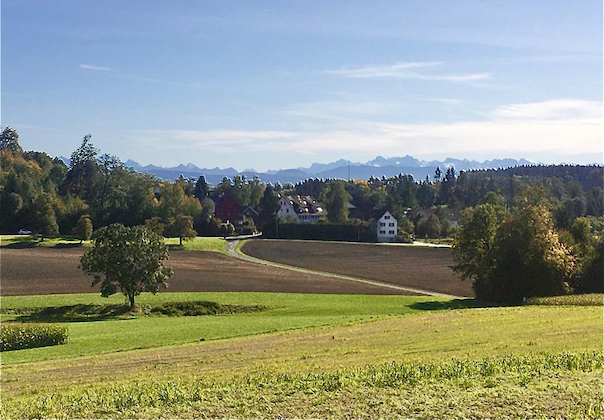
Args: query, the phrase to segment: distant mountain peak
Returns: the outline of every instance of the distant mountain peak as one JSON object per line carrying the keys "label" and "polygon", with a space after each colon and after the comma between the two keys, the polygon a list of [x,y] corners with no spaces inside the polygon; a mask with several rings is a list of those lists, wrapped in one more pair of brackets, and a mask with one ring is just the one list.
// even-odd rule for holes
{"label": "distant mountain peak", "polygon": [[[232,177],[238,174],[244,174],[249,180],[257,174],[263,182],[289,182],[294,183],[310,178],[336,178],[347,179],[349,175],[353,179],[367,179],[371,176],[377,177],[398,175],[400,173],[412,175],[418,180],[423,179],[427,176],[431,177],[437,167],[444,169],[452,167],[459,171],[509,167],[523,165],[533,165],[538,163],[524,159],[500,158],[481,162],[465,158],[461,159],[449,157],[443,160],[422,161],[407,154],[401,157],[389,157],[379,156],[365,163],[353,162],[346,159],[341,159],[328,163],[314,163],[308,167],[274,170],[270,170],[260,173],[253,169],[247,169],[241,172],[231,167],[225,168],[201,168],[191,162],[173,167],[165,167],[152,165],[142,166],[137,162],[129,159],[124,164],[139,171],[152,173],[163,179],[175,179],[182,175],[187,178],[198,177],[203,174],[208,182],[217,184],[225,177]],[[68,159],[60,158],[64,160],[68,165]]]}

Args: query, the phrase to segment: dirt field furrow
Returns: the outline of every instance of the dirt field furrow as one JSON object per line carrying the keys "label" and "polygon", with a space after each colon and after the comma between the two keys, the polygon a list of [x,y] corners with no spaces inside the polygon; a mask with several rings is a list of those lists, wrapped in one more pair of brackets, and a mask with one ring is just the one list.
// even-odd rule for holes
{"label": "dirt field furrow", "polygon": [[241,252],[261,259],[308,269],[358,277],[408,287],[461,296],[474,296],[470,282],[461,280],[450,268],[453,263],[451,250],[447,248],[390,246],[370,244],[358,244],[330,242],[272,240],[256,239],[245,242]]}
{"label": "dirt field furrow", "polygon": [[[168,291],[188,291],[231,292],[229,291],[355,294],[413,294],[402,291],[310,274],[275,268],[243,261],[215,252],[189,251],[172,251],[168,265],[174,267],[174,276],[170,279]],[[78,269],[79,259],[84,252],[85,248],[71,248],[57,249],[41,248],[16,249],[4,248],[0,250],[0,294],[4,296],[19,295],[72,293],[82,293],[98,291],[98,287],[91,288],[91,278],[86,276]]]}

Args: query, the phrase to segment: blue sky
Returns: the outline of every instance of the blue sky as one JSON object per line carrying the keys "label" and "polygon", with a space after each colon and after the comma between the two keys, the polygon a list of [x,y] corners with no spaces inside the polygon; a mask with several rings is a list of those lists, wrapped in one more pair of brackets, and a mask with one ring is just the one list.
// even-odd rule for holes
{"label": "blue sky", "polygon": [[602,1],[481,1],[272,1],[2,0],[2,123],[18,129],[23,147],[68,156],[88,132],[96,146],[121,158],[167,166],[191,162],[198,166],[273,169],[303,166],[344,158],[358,161],[409,154],[421,158],[466,157],[480,159],[523,157],[544,162],[602,162]]}

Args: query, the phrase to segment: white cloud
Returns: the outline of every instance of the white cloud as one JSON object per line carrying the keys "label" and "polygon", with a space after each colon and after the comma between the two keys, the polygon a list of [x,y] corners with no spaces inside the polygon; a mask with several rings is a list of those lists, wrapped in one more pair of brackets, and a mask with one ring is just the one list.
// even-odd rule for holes
{"label": "white cloud", "polygon": [[441,74],[430,73],[431,69],[443,67],[444,63],[439,61],[431,61],[429,62],[400,62],[389,65],[370,65],[353,68],[345,68],[337,70],[327,70],[326,73],[347,78],[371,79],[382,78],[416,79],[430,81],[441,81],[464,82],[483,80],[491,78],[489,73]]}
{"label": "white cloud", "polygon": [[93,65],[85,64],[79,64],[79,68],[87,70],[99,71],[110,72],[115,71],[115,70],[109,67],[105,67]]}
{"label": "white cloud", "polygon": [[484,121],[469,121],[450,123],[397,124],[357,120],[346,123],[345,128],[335,127],[323,130],[301,131],[240,130],[148,130],[135,135],[141,145],[171,149],[176,148],[192,151],[202,151],[221,154],[245,151],[249,153],[260,152],[278,156],[295,153],[318,155],[329,152],[353,152],[366,153],[370,156],[380,154],[388,155],[411,154],[417,155],[436,154],[461,155],[482,152],[494,155],[526,153],[548,153],[569,154],[596,153],[602,151],[602,105],[598,102],[575,100],[557,100],[537,103],[504,106],[491,113],[492,118]]}
{"label": "white cloud", "polygon": [[495,116],[500,118],[523,119],[546,120],[577,118],[598,118],[602,116],[603,109],[601,102],[572,99],[557,99],[542,102],[518,104],[506,106],[502,107],[494,112]]}

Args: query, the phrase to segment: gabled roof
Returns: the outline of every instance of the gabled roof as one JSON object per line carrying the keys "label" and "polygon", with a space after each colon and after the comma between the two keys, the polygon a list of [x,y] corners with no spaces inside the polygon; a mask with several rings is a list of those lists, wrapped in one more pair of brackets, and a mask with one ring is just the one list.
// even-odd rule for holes
{"label": "gabled roof", "polygon": [[259,214],[255,209],[250,206],[247,206],[243,211],[244,214],[250,214],[250,213],[256,216],[260,215]]}
{"label": "gabled roof", "polygon": [[293,195],[288,195],[279,197],[287,202],[293,207],[296,214],[307,214],[326,215],[327,213],[324,208],[322,204],[312,197],[308,195],[307,196]]}

